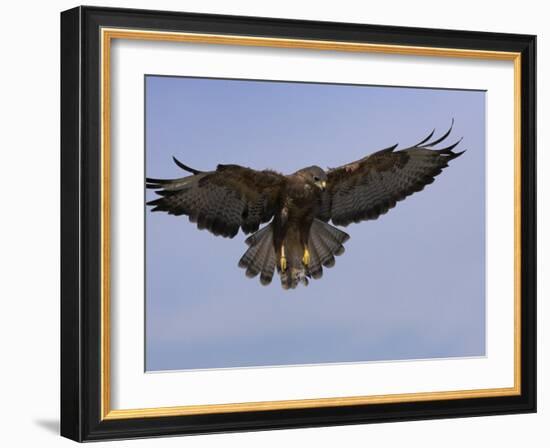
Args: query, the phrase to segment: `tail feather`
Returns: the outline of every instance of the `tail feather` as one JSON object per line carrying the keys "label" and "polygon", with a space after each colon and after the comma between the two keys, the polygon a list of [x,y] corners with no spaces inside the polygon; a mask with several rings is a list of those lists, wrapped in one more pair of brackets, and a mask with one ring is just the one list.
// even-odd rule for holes
{"label": "tail feather", "polygon": [[259,246],[256,245],[249,248],[241,258],[239,261],[239,267],[244,268],[246,269],[255,259],[259,250]]}
{"label": "tail feather", "polygon": [[315,219],[311,227],[308,245],[310,250],[311,258],[308,273],[314,278],[319,278],[323,275],[322,266],[331,267],[335,265],[335,256],[343,254],[345,249],[343,245],[349,238],[348,234],[325,222]]}
{"label": "tail feather", "polygon": [[260,274],[260,282],[264,285],[269,284],[273,277],[276,261],[276,257],[273,245],[273,233],[271,224],[261,229],[252,235],[245,241],[250,247],[241,258],[239,262],[239,267],[246,269],[246,276],[252,278]]}
{"label": "tail feather", "polygon": [[313,279],[317,279],[321,278],[323,274],[322,263],[317,246],[317,241],[316,243],[317,235],[310,237],[309,249],[310,253],[310,262],[308,267],[309,273]]}
{"label": "tail feather", "polygon": [[251,247],[256,245],[259,241],[266,237],[267,234],[272,234],[272,228],[271,224],[270,224],[257,231],[247,238],[245,241],[246,244]]}
{"label": "tail feather", "polygon": [[329,224],[322,221],[315,219],[312,225],[312,229],[318,232],[327,243],[332,242],[341,245],[346,242],[350,238],[347,233]]}
{"label": "tail feather", "polygon": [[265,237],[260,240],[256,246],[254,246],[254,249],[258,248],[257,249],[254,257],[248,265],[246,272],[246,276],[252,278],[257,276],[262,270],[265,260],[268,256],[269,251],[272,250],[270,238]]}
{"label": "tail feather", "polygon": [[[326,267],[331,267],[335,265],[335,261],[334,254],[336,250],[331,250],[331,247],[324,237],[319,234],[317,234],[313,239],[318,251],[320,259],[322,265]],[[340,245],[333,247],[340,249]]]}
{"label": "tail feather", "polygon": [[274,274],[276,263],[276,255],[274,249],[273,250],[272,238],[270,238],[269,246],[271,250],[267,253],[264,259],[260,277],[260,281],[263,285],[267,285],[271,283]]}
{"label": "tail feather", "polygon": [[318,233],[316,237],[320,240],[322,247],[325,247],[325,252],[328,256],[329,260],[332,257],[333,260],[335,255],[336,256],[343,254],[345,250],[344,246],[337,240],[331,235],[327,233]]}

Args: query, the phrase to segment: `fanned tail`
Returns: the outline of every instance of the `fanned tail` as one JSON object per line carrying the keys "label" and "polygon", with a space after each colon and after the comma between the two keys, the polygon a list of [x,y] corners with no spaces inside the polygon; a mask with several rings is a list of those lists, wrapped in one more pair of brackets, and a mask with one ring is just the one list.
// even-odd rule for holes
{"label": "fanned tail", "polygon": [[272,224],[269,224],[253,234],[245,241],[250,247],[241,258],[239,262],[239,267],[246,269],[246,276],[252,278],[260,274],[260,281],[263,285],[267,285],[271,283],[274,273],[276,262],[276,256],[273,244],[273,233]]}
{"label": "fanned tail", "polygon": [[348,234],[316,218],[311,225],[308,243],[309,257],[309,262],[306,266],[303,261],[304,249],[299,242],[299,235],[295,232],[289,232],[284,240],[286,266],[283,270],[277,260],[277,255],[274,247],[273,232],[273,224],[267,225],[249,237],[245,241],[249,247],[239,261],[239,267],[246,269],[246,276],[252,278],[260,275],[260,282],[264,285],[271,284],[276,267],[280,276],[283,289],[295,289],[300,283],[307,286],[310,278],[317,279],[323,276],[323,267],[332,267],[335,263],[335,256],[341,255],[344,251],[344,244],[349,238]]}
{"label": "fanned tail", "polygon": [[310,262],[306,271],[306,275],[310,276],[315,279],[321,278],[323,274],[323,266],[328,268],[334,266],[335,262],[335,257],[344,253],[345,249],[343,245],[350,237],[347,233],[342,231],[331,225],[315,218],[312,224],[310,231],[308,245],[310,253]]}

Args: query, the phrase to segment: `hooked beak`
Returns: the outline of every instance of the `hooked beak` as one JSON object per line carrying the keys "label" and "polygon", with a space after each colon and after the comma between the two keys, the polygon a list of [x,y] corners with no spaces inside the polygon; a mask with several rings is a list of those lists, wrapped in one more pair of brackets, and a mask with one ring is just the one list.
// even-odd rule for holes
{"label": "hooked beak", "polygon": [[316,183],[317,187],[321,189],[323,192],[326,188],[326,181],[319,181],[317,182]]}

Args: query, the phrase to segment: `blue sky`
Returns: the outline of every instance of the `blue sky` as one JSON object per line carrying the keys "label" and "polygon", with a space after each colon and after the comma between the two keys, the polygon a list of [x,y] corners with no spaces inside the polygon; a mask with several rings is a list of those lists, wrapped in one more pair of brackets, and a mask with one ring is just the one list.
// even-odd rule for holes
{"label": "blue sky", "polygon": [[[248,279],[236,264],[246,249],[242,232],[228,240],[197,229],[187,218],[146,211],[146,370],[194,369],[477,356],[485,354],[485,92],[433,89],[146,76],[146,176],[168,179],[185,175],[172,161],[172,156],[200,170],[213,170],[218,163],[234,163],[258,169],[270,168],[287,174],[314,163],[324,168],[338,166],[395,143],[405,147],[422,139],[435,127],[440,134],[447,130],[453,117],[456,122],[450,140],[465,137],[459,148],[468,150],[423,191],[412,195],[378,220],[351,225],[343,229],[351,235],[344,254],[336,259],[335,267],[325,270],[323,278],[292,291],[282,291],[278,277],[266,288],[256,279]],[[156,196],[149,190],[147,199]]]}

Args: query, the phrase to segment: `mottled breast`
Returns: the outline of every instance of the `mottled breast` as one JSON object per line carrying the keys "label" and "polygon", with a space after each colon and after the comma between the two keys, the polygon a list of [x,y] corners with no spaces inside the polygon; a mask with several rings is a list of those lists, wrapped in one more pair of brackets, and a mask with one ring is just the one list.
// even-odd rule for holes
{"label": "mottled breast", "polygon": [[298,179],[289,184],[283,203],[283,211],[288,214],[288,219],[293,220],[300,220],[306,217],[314,217],[316,208],[318,206],[320,191],[315,186]]}

